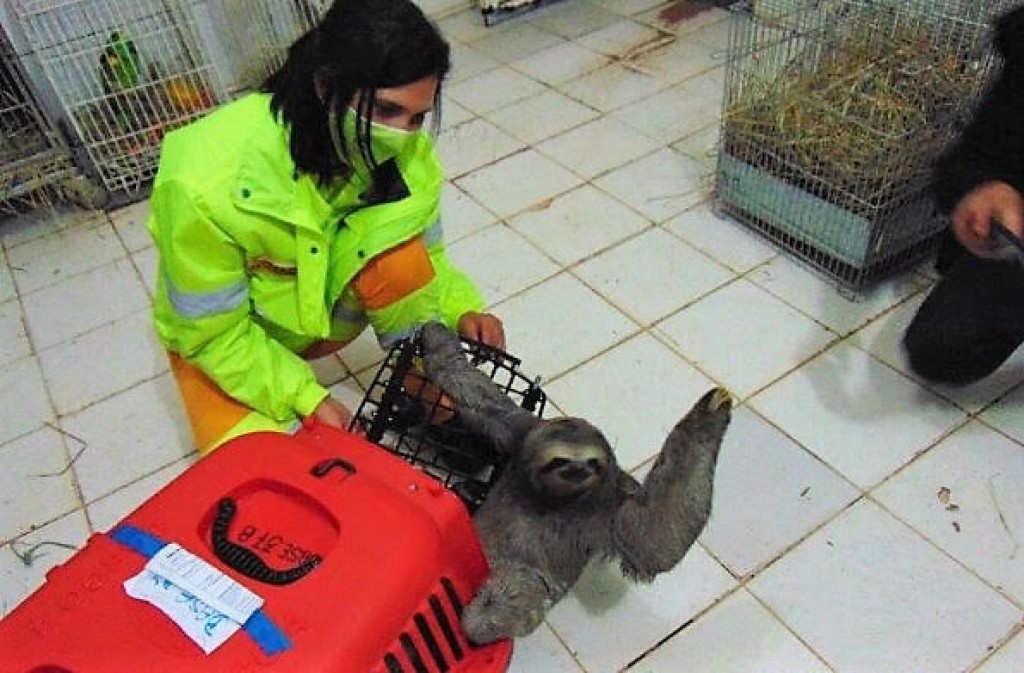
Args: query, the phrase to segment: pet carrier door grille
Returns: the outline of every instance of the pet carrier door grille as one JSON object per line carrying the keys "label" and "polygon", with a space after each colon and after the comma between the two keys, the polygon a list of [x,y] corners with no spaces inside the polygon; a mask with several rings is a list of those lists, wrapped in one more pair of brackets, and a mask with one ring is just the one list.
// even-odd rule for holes
{"label": "pet carrier door grille", "polygon": [[752,0],[732,8],[721,135],[716,181],[716,203],[720,209],[848,288],[859,289],[928,255],[946,223],[936,214],[926,191],[931,164],[962,127],[988,78],[993,60],[989,42],[990,19],[1014,4],[1008,0],[969,2],[951,0]]}
{"label": "pet carrier door grille", "polygon": [[467,652],[472,646],[463,634],[459,625],[462,615],[464,604],[450,578],[442,577],[438,585],[399,636],[392,650],[384,656],[383,662],[386,673],[428,673],[449,671],[465,658]]}

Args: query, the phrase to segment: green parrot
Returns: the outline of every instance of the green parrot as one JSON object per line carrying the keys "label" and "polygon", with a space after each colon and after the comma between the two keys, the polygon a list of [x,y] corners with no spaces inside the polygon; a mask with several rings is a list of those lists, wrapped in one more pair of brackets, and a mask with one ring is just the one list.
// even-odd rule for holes
{"label": "green parrot", "polygon": [[110,36],[100,57],[101,70],[105,89],[110,93],[130,88],[136,85],[139,80],[141,65],[138,52],[132,40],[123,35],[120,31],[114,31]]}

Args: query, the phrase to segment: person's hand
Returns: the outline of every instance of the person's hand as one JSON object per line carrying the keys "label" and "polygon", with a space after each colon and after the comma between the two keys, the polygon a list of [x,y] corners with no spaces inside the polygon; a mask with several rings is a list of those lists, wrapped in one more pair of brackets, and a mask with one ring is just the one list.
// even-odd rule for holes
{"label": "person's hand", "polygon": [[320,423],[341,429],[347,430],[352,419],[352,413],[344,404],[331,396],[328,396],[322,400],[314,410],[310,416]]}
{"label": "person's hand", "polygon": [[1008,230],[1019,238],[1024,239],[1024,200],[1019,192],[1009,184],[999,181],[990,181],[977,187],[963,197],[957,205],[952,215],[952,228],[958,240],[969,250],[977,256],[988,257],[992,246],[990,240],[991,230],[990,223],[994,220],[1001,222]]}
{"label": "person's hand", "polygon": [[458,322],[457,330],[460,335],[467,338],[479,341],[494,348],[505,351],[505,335],[502,321],[492,314],[486,313],[470,312],[463,315]]}

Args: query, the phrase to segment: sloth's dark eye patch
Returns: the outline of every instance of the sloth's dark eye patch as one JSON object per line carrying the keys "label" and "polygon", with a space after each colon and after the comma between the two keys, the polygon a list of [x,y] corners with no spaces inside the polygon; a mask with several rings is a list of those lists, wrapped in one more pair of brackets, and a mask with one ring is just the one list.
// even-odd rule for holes
{"label": "sloth's dark eye patch", "polygon": [[558,470],[564,467],[570,463],[569,459],[561,458],[554,458],[545,465],[543,469],[544,472],[548,472]]}

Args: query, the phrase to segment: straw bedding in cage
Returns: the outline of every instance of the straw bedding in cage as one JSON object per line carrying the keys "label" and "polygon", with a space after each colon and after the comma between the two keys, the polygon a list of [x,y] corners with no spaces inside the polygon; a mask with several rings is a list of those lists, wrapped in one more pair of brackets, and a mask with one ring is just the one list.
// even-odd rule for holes
{"label": "straw bedding in cage", "polygon": [[931,161],[948,140],[960,114],[977,87],[978,72],[948,46],[956,42],[947,35],[945,40],[929,25],[911,22],[885,24],[893,10],[879,7],[871,19],[855,21],[852,28],[829,30],[818,39],[807,40],[799,51],[771,75],[768,71],[744,73],[741,93],[728,104],[724,117],[723,152],[854,213],[870,219],[877,207],[895,198],[926,173]]}
{"label": "straw bedding in cage", "polygon": [[882,1],[847,0],[843,2],[807,4],[792,12],[734,13],[727,73],[727,88],[716,183],[717,207],[850,289],[860,289],[919,260],[930,251],[946,223],[936,214],[925,190],[933,161],[960,129],[982,85],[989,65],[985,25],[956,18],[937,5]]}

